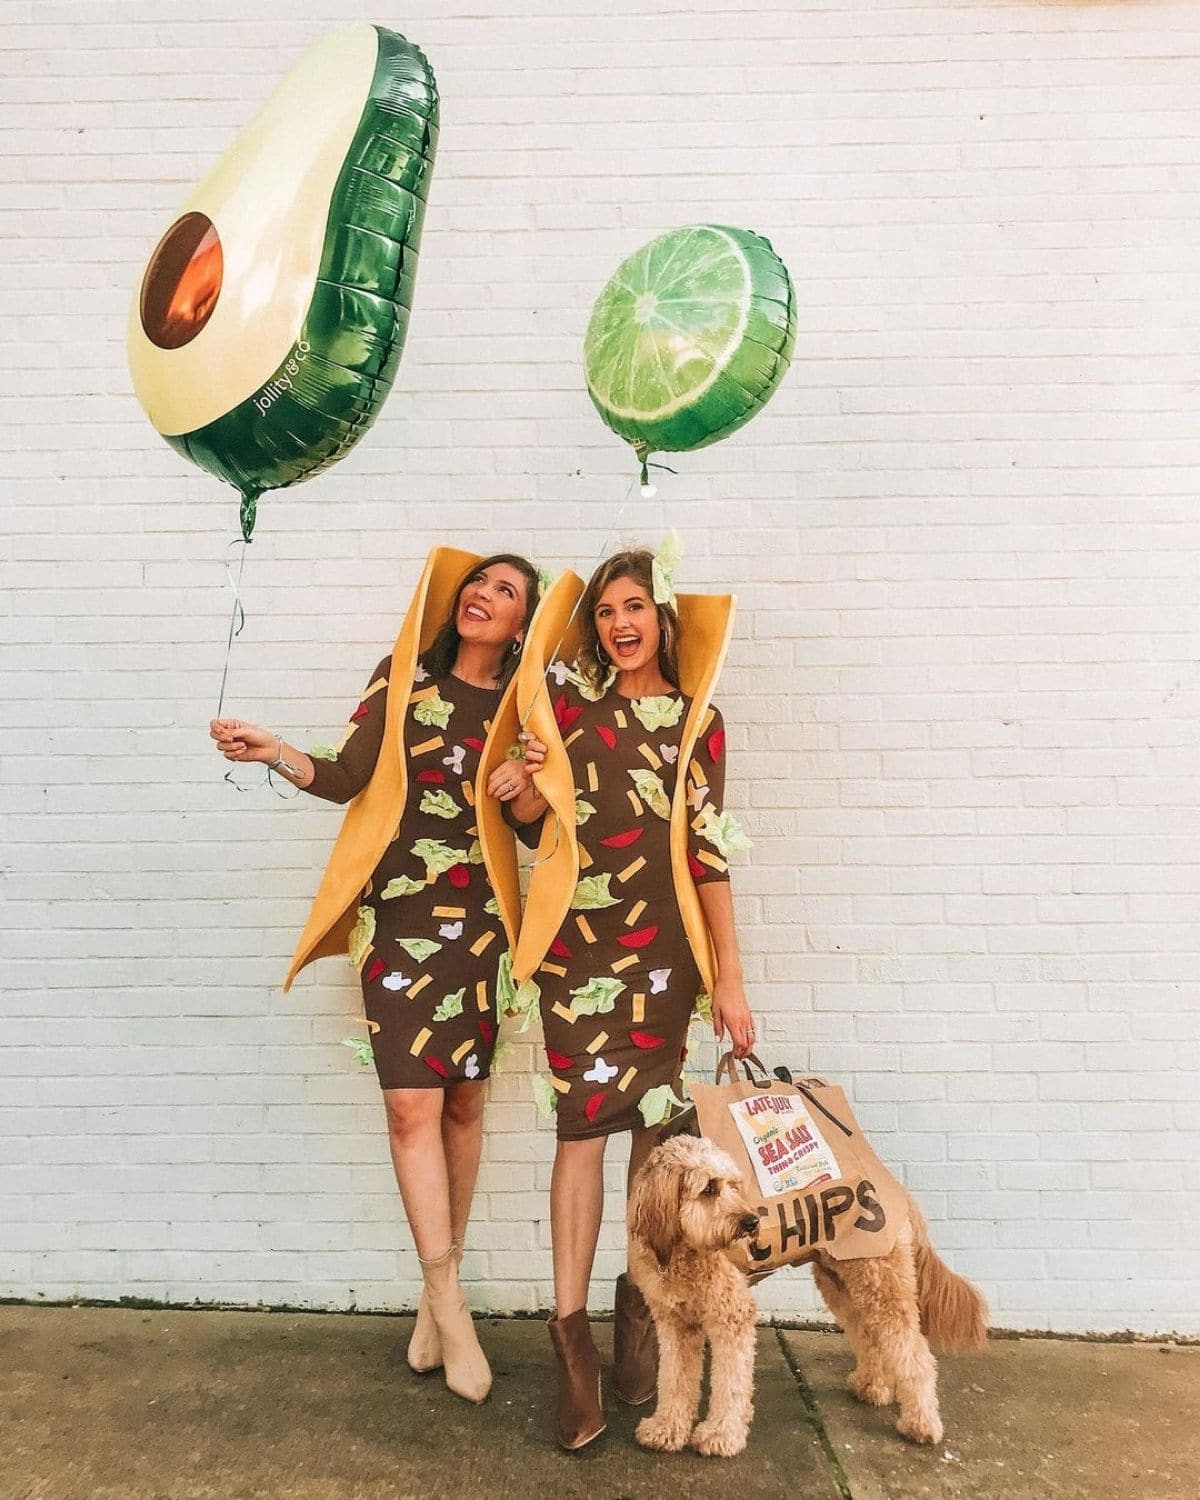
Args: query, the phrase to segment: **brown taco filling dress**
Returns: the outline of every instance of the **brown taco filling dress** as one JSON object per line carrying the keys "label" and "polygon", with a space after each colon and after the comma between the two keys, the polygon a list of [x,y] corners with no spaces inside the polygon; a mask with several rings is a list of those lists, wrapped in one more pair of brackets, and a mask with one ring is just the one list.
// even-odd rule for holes
{"label": "brown taco filling dress", "polygon": [[697,885],[729,879],[723,856],[724,730],[719,711],[711,709],[688,765],[679,765],[680,742],[690,702],[682,693],[628,700],[611,688],[592,702],[562,662],[551,666],[555,714],[573,771],[580,872],[570,911],[534,977],[541,990],[540,1005],[559,1139],[579,1139],[661,1123],[681,1101],[680,1081],[688,1024],[703,984],[675,900],[670,853],[670,810],[678,776],[687,776],[688,866]]}
{"label": "brown taco filling dress", "polygon": [[[498,957],[507,945],[479,843],[474,802],[474,779],[501,690],[477,687],[449,674],[435,681],[419,667],[404,718],[404,742],[408,774],[406,803],[395,834],[361,895],[357,924],[350,937],[350,958],[358,967],[375,1065],[381,1088],[429,1088],[488,1077],[496,1037],[494,986]],[[367,787],[382,743],[391,656],[376,667],[339,751],[314,752],[315,779],[306,790],[329,801],[345,803]]]}

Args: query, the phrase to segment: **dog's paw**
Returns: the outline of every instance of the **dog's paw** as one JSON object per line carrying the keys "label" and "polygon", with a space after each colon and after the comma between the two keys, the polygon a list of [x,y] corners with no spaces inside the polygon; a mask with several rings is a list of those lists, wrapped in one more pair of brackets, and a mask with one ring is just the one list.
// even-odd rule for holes
{"label": "dog's paw", "polygon": [[856,1367],[847,1378],[847,1386],[858,1400],[874,1406],[886,1406],[892,1403],[894,1396],[892,1386],[882,1378]]}
{"label": "dog's paw", "polygon": [[939,1416],[935,1413],[902,1417],[896,1423],[896,1430],[904,1437],[915,1443],[932,1445],[942,1442],[943,1426]]}
{"label": "dog's paw", "polygon": [[690,1436],[690,1446],[705,1456],[734,1457],[746,1448],[747,1434],[746,1429],[732,1427],[728,1424],[717,1424],[707,1421],[698,1424]]}
{"label": "dog's paw", "polygon": [[639,1421],[635,1431],[636,1440],[641,1446],[659,1451],[680,1452],[687,1444],[690,1432],[690,1423],[674,1422],[656,1413]]}

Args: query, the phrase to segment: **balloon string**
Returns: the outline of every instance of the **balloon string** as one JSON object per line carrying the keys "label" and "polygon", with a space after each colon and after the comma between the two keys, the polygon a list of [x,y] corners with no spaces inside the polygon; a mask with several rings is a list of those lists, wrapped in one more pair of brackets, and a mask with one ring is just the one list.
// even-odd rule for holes
{"label": "balloon string", "polygon": [[[232,590],[233,598],[218,700],[216,718],[221,719],[224,705],[234,642],[240,635],[245,625],[246,617],[240,591],[247,547],[252,538],[244,535],[228,544],[223,562],[227,586]],[[290,796],[277,786],[269,767],[264,766],[264,779],[244,786],[235,779],[236,767],[231,766],[223,776],[223,780],[239,792],[252,791],[265,784],[283,800],[291,800],[300,795],[300,789],[287,782],[293,788]],[[228,554],[231,548],[241,547],[235,578]]]}

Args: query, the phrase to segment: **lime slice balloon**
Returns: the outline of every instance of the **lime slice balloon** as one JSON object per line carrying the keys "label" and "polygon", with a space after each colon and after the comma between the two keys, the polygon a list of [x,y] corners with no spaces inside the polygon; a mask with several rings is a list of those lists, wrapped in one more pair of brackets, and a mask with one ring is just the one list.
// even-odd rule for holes
{"label": "lime slice balloon", "polygon": [[717,225],[695,225],[672,230],[647,244],[625,261],[597,298],[585,338],[584,353],[588,391],[605,424],[632,445],[642,461],[652,451],[685,451],[714,443],[748,422],[770,398],[788,368],[795,335],[795,297],[788,272],[766,239],[747,230]]}

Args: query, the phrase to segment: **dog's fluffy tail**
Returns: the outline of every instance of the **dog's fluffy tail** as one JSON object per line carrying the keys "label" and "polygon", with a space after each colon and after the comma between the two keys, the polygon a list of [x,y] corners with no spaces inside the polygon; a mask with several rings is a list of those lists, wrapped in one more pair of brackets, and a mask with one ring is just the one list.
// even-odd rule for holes
{"label": "dog's fluffy tail", "polygon": [[918,1288],[918,1300],[921,1330],[932,1341],[945,1350],[955,1352],[981,1350],[986,1346],[988,1315],[985,1299],[975,1286],[949,1269],[932,1247],[924,1219],[914,1203],[910,1205]]}

